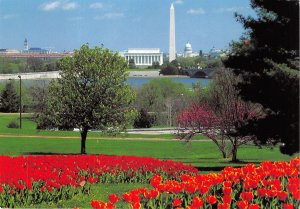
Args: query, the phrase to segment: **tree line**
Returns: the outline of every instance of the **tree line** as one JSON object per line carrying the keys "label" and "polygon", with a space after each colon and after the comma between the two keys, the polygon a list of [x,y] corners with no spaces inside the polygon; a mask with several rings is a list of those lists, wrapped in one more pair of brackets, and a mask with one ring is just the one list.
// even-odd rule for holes
{"label": "tree line", "polygon": [[18,58],[0,57],[0,74],[22,73],[33,72],[37,72],[56,71],[57,69],[57,63],[58,59],[56,58],[47,58],[47,61],[42,58],[32,57],[22,58]]}

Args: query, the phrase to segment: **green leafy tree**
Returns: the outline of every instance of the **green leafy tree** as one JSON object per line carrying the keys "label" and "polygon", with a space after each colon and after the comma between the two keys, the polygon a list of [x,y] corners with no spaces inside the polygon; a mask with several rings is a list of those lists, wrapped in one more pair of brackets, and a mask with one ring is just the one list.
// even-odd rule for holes
{"label": "green leafy tree", "polygon": [[179,69],[177,67],[170,64],[168,65],[165,67],[164,67],[161,69],[159,74],[166,75],[179,75]]}
{"label": "green leafy tree", "polygon": [[44,71],[44,63],[42,59],[40,58],[33,57],[29,57],[28,59],[27,57],[27,65],[28,67],[30,72],[39,72]]}
{"label": "green leafy tree", "polygon": [[154,114],[156,121],[154,122],[158,125],[163,125],[170,124],[169,120],[170,121],[175,121],[175,117],[176,115],[190,99],[191,92],[181,83],[176,82],[168,78],[163,78],[159,79],[154,79],[145,84],[139,89],[137,89],[137,95],[135,105],[136,109],[144,109]]}
{"label": "green leafy tree", "polygon": [[116,53],[112,53],[107,49],[97,47],[91,48],[87,45],[83,45],[80,50],[75,52],[73,57],[67,57],[60,60],[57,67],[61,71],[59,79],[50,83],[49,88],[47,117],[58,126],[66,126],[80,129],[81,137],[81,153],[86,154],[86,139],[88,130],[97,128],[102,130],[115,128],[114,129],[118,130],[125,126],[128,117],[126,115],[130,113],[129,104],[134,100],[134,95],[129,87],[125,82],[127,78],[127,64],[123,58]]}
{"label": "green leafy tree", "polygon": [[14,85],[13,82],[8,82],[3,90],[1,94],[0,101],[0,111],[3,112],[18,112],[19,108],[19,96],[18,96]]}
{"label": "green leafy tree", "polygon": [[245,126],[241,127],[240,131],[254,133],[261,142],[265,143],[271,140],[275,143],[282,142],[281,151],[287,154],[291,154],[299,152],[299,1],[277,0],[252,0],[251,5],[257,14],[257,18],[249,17],[246,18],[240,15],[236,15],[238,21],[242,23],[247,31],[240,41],[232,44],[231,54],[224,62],[225,66],[234,69],[235,74],[241,75],[243,81],[238,84],[242,98],[246,100],[261,104],[267,113],[267,117],[255,120]]}
{"label": "green leafy tree", "polygon": [[139,112],[138,117],[137,116],[134,122],[134,128],[151,128],[151,125],[152,127],[154,121],[154,117],[149,114],[146,110],[142,108]]}

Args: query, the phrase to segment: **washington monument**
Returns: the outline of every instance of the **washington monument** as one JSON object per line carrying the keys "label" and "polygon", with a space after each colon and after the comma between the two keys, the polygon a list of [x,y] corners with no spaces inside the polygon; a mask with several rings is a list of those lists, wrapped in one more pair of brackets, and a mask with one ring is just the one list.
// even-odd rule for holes
{"label": "washington monument", "polygon": [[169,43],[169,62],[170,62],[176,59],[176,55],[175,38],[175,19],[174,8],[173,4],[171,4],[170,11],[170,26]]}

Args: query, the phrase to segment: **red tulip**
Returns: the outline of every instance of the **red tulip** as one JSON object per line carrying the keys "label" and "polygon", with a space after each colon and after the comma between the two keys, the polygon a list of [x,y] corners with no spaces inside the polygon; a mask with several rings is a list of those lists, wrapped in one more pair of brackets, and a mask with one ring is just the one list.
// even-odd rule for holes
{"label": "red tulip", "polygon": [[278,199],[282,201],[285,201],[288,196],[288,193],[284,191],[279,191],[277,194]]}
{"label": "red tulip", "polygon": [[223,203],[228,204],[232,203],[231,202],[231,196],[227,195],[226,195],[222,197]]}
{"label": "red tulip", "polygon": [[248,208],[248,204],[250,204],[245,200],[241,200],[243,201],[238,201],[237,204],[238,208],[241,209],[247,209]]}
{"label": "red tulip", "polygon": [[223,190],[223,194],[226,195],[230,195],[232,192],[232,188],[230,187],[224,187]]}
{"label": "red tulip", "polygon": [[225,203],[222,203],[218,204],[217,208],[220,209],[229,209],[230,205],[230,204]]}
{"label": "red tulip", "polygon": [[216,196],[210,195],[209,196],[208,195],[206,199],[207,203],[214,205],[212,204],[214,204],[218,201],[217,200]]}
{"label": "red tulip", "polygon": [[116,194],[110,194],[109,197],[109,201],[114,204],[115,203],[118,201],[118,195]]}
{"label": "red tulip", "polygon": [[197,208],[202,207],[204,203],[202,198],[200,197],[194,196],[193,200],[192,201],[192,206]]}
{"label": "red tulip", "polygon": [[292,203],[284,203],[283,205],[283,209],[294,209],[294,207]]}
{"label": "red tulip", "polygon": [[173,200],[173,207],[177,207],[181,206],[182,202],[180,199],[176,198]]}
{"label": "red tulip", "polygon": [[248,208],[249,209],[259,209],[260,208],[258,204],[250,204]]}
{"label": "red tulip", "polygon": [[252,192],[242,192],[240,195],[240,196],[242,199],[247,201],[250,202],[253,198],[254,197]]}

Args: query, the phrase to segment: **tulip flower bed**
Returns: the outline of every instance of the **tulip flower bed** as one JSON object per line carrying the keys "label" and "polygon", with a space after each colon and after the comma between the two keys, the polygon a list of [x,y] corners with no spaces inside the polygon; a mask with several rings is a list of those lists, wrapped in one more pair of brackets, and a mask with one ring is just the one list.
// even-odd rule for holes
{"label": "tulip flower bed", "polygon": [[[143,208],[151,209],[182,208],[196,209],[200,208],[209,209],[213,208],[224,209],[230,208],[247,209],[270,208],[296,209],[300,207],[300,180],[299,176],[300,166],[300,158],[295,158],[288,162],[276,162],[272,163],[268,161],[262,162],[259,167],[255,167],[254,164],[248,164],[241,168],[226,167],[220,174],[208,174],[204,175],[184,174],[180,175],[180,180],[168,179],[160,175],[155,175],[150,182],[152,189],[140,188],[125,193],[120,197],[123,201],[128,203],[128,208],[138,209]],[[116,208],[116,204],[120,198],[114,194],[110,194],[108,202],[95,200],[91,201],[91,206],[95,209],[111,209]]]}
{"label": "tulip flower bed", "polygon": [[178,162],[170,161],[164,161],[152,158],[128,156],[83,155],[54,155],[50,156],[20,156],[16,157],[4,156],[0,156],[0,207],[31,206],[44,202],[55,202],[72,198],[75,194],[82,193],[89,194],[91,184],[100,183],[148,183],[151,178],[156,174],[162,175],[166,178],[179,179],[180,174],[189,173],[197,174],[197,170],[192,166],[188,166]]}

